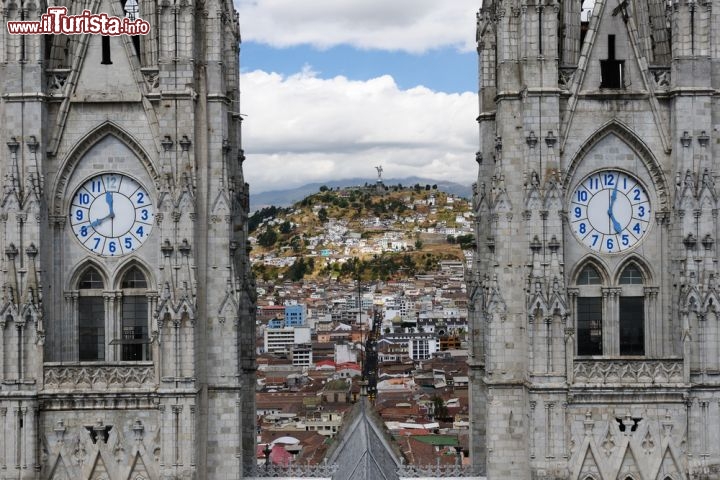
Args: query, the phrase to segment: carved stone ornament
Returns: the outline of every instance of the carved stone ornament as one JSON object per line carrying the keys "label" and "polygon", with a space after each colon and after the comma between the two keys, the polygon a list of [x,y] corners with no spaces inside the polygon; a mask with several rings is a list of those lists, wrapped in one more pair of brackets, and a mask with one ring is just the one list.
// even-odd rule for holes
{"label": "carved stone ornament", "polygon": [[152,366],[46,366],[44,370],[44,381],[47,388],[74,388],[83,387],[102,390],[106,388],[138,386],[148,386],[153,384],[153,377],[154,371]]}
{"label": "carved stone ornament", "polygon": [[682,361],[672,360],[631,361],[619,360],[597,361],[579,360],[573,364],[574,383],[597,384],[658,384],[683,383],[683,368]]}

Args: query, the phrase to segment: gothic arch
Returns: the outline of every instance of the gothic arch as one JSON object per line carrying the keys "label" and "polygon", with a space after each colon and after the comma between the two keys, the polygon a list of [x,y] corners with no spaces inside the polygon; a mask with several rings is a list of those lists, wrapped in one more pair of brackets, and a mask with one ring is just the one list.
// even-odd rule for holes
{"label": "gothic arch", "polygon": [[77,266],[73,269],[68,277],[68,282],[65,287],[66,290],[76,290],[79,281],[82,276],[89,268],[93,268],[102,276],[105,287],[107,290],[111,284],[110,279],[111,277],[102,264],[93,258],[88,257],[77,264]]}
{"label": "gothic arch", "polygon": [[110,121],[106,121],[85,135],[67,155],[59,170],[52,192],[50,213],[54,215],[62,216],[68,199],[66,191],[69,179],[80,161],[90,150],[94,146],[109,135],[114,137],[130,149],[143,165],[154,182],[160,177],[152,161],[151,157],[136,139],[121,127]]}
{"label": "gothic arch", "polygon": [[589,136],[573,156],[568,168],[564,181],[565,192],[569,191],[570,184],[580,163],[600,141],[609,135],[614,135],[626,144],[642,161],[652,180],[658,203],[657,211],[670,211],[670,198],[668,186],[661,166],[645,142],[628,126],[617,120],[610,120]]}
{"label": "gothic arch", "polygon": [[588,254],[577,262],[570,273],[571,285],[577,285],[578,277],[585,267],[590,266],[596,269],[597,272],[600,276],[602,285],[608,285],[610,282],[610,277],[608,273],[609,269],[607,265],[599,258],[591,254]]}
{"label": "gothic arch", "polygon": [[120,264],[114,272],[112,286],[116,290],[120,290],[123,278],[133,267],[137,267],[144,275],[147,281],[147,290],[156,290],[156,283],[153,275],[152,274],[152,269],[139,258],[135,256],[127,259]]}
{"label": "gothic arch", "polygon": [[619,284],[620,278],[626,268],[632,265],[636,266],[643,276],[643,285],[653,285],[653,280],[655,277],[651,267],[643,260],[638,256],[632,253],[628,258],[624,259],[618,266],[614,274],[613,284],[615,285]]}

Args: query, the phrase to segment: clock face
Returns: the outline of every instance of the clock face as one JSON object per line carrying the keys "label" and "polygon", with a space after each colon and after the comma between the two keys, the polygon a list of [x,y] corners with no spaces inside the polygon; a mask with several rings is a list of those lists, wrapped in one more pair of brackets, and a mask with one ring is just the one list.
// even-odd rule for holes
{"label": "clock face", "polygon": [[649,228],[651,216],[651,207],[648,195],[640,182],[629,174],[614,170],[604,170],[589,176],[576,186],[570,199],[569,218],[572,230],[577,239],[590,249],[603,253],[617,253],[630,249],[641,240]]}
{"label": "clock face", "polygon": [[119,256],[132,252],[141,246],[149,236],[153,225],[154,211],[150,195],[137,181],[125,175],[117,173],[110,173],[95,176],[86,181],[76,192],[73,198],[69,215],[74,234],[84,247],[97,254],[104,256]]}

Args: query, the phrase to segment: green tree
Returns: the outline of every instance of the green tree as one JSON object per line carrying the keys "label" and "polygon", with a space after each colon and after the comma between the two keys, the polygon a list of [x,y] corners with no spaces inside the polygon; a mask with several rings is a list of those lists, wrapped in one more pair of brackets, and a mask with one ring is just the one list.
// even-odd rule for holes
{"label": "green tree", "polygon": [[421,250],[423,246],[423,242],[418,237],[415,242],[415,249],[417,250]]}
{"label": "green tree", "polygon": [[434,416],[436,420],[443,420],[448,418],[449,413],[447,408],[443,400],[439,395],[435,395],[432,399],[433,405],[433,410]]}
{"label": "green tree", "polygon": [[325,185],[322,185],[319,189],[320,192],[326,192],[330,189]]}
{"label": "green tree", "polygon": [[289,234],[292,230],[292,225],[289,221],[285,221],[279,226],[280,233],[285,234]]}
{"label": "green tree", "polygon": [[272,226],[268,226],[263,233],[258,236],[258,243],[262,246],[267,248],[272,247],[276,243],[278,238],[278,234]]}
{"label": "green tree", "polygon": [[328,215],[327,211],[323,206],[318,212],[318,216],[319,220],[323,223],[326,223],[328,220]]}

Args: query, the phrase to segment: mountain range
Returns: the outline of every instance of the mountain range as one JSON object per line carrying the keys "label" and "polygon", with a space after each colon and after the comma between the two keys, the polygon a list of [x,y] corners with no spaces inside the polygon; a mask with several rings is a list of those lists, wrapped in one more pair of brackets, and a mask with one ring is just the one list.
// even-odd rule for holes
{"label": "mountain range", "polygon": [[[269,206],[287,207],[311,194],[318,192],[321,186],[325,186],[329,188],[339,188],[364,185],[368,183],[373,184],[375,179],[359,178],[352,178],[340,180],[333,180],[321,183],[311,183],[290,189],[268,191],[250,195],[250,212]],[[386,186],[401,184],[406,187],[418,184],[423,185],[437,185],[439,190],[467,199],[472,198],[472,190],[471,186],[448,181],[436,180],[418,177],[382,179]]]}

